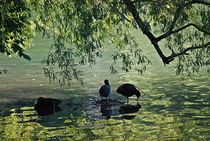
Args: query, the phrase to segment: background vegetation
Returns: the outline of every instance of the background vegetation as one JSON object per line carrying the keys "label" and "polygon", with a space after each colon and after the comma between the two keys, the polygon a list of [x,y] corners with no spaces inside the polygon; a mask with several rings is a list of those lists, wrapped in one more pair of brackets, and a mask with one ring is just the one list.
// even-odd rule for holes
{"label": "background vegetation", "polygon": [[176,74],[189,74],[200,71],[200,67],[209,66],[210,27],[209,23],[210,3],[206,0],[191,0],[187,1],[173,0],[162,0],[158,1],[154,0],[135,0],[137,1],[128,0],[118,1],[106,0],[102,1],[98,0],[86,0],[74,1],[63,0],[59,1],[47,0],[41,0],[37,1],[31,0],[20,0],[16,1],[10,0],[3,0],[0,2],[1,10],[1,37],[0,52],[9,55],[17,55],[30,61],[30,56],[24,53],[24,50],[29,47],[30,39],[32,39],[37,31],[41,31],[44,36],[54,38],[48,55],[44,61],[46,65],[44,69],[45,76],[52,80],[58,80],[61,85],[69,84],[71,79],[76,79],[82,82],[80,76],[81,72],[77,67],[85,64],[95,64],[95,59],[103,56],[103,47],[112,45],[115,47],[112,55],[113,63],[110,67],[111,72],[117,72],[116,64],[121,64],[121,69],[127,72],[131,70],[136,70],[141,73],[145,71],[147,65],[152,63],[144,53],[143,53],[131,31],[135,28],[144,34],[150,41],[153,47],[161,59],[164,65],[170,64],[177,57]]}

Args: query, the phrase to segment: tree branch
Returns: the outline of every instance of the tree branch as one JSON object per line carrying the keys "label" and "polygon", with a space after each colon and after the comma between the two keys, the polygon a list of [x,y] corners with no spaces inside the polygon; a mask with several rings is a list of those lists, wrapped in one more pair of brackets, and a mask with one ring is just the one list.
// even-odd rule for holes
{"label": "tree branch", "polygon": [[210,6],[210,2],[208,2],[204,0],[192,0],[186,3],[183,3],[183,5],[181,5],[177,8],[172,22],[170,26],[168,31],[164,34],[158,37],[157,38],[158,41],[162,40],[162,39],[167,37],[174,33],[178,32],[190,26],[194,26],[196,28],[200,31],[205,33],[210,34],[210,32],[204,31],[206,30],[203,30],[196,25],[192,23],[190,23],[184,26],[183,27],[173,31],[175,25],[177,20],[179,17],[179,16],[184,8],[187,6],[194,4],[201,4],[205,5]]}
{"label": "tree branch", "polygon": [[191,26],[195,27],[195,28],[204,33],[209,34],[210,34],[210,32],[208,31],[206,31],[201,28],[195,24],[194,23],[190,23],[186,25],[173,31],[169,31],[164,34],[159,36],[158,38],[157,36],[157,41],[159,41],[165,38],[166,38],[172,34],[176,33],[185,29]]}
{"label": "tree branch", "polygon": [[210,6],[210,2],[209,2],[205,0],[193,0],[188,3],[190,4],[201,4],[205,5]]}
{"label": "tree branch", "polygon": [[106,1],[102,1],[104,2],[109,6],[111,6],[109,7],[120,15],[126,20],[129,22],[133,22],[132,21],[128,19],[125,15],[118,10],[116,10],[116,8],[111,5]]}
{"label": "tree branch", "polygon": [[205,33],[210,34],[209,31],[206,31],[201,28],[195,24],[194,23],[190,23],[182,27],[175,30],[173,30],[174,27],[179,16],[179,12],[185,7],[192,4],[201,4],[210,5],[210,3],[206,1],[198,0],[193,0],[184,4],[177,8],[173,21],[170,28],[169,27],[169,31],[162,35],[156,38],[152,33],[147,27],[147,26],[143,21],[140,16],[134,4],[134,1],[132,0],[123,0],[123,2],[127,7],[128,11],[131,12],[132,15],[137,24],[143,33],[148,37],[150,41],[153,45],[163,62],[164,64],[168,64],[175,59],[175,57],[185,54],[187,54],[188,51],[201,48],[205,48],[209,46],[210,44],[210,42],[206,44],[199,46],[194,47],[190,47],[185,49],[181,52],[177,53],[174,53],[170,56],[166,57],[163,53],[158,44],[159,41],[171,35],[172,34],[176,33],[189,27],[192,26],[199,30],[200,31]]}
{"label": "tree branch", "polygon": [[172,22],[167,33],[166,34],[172,31],[173,30],[177,20],[179,17],[183,9],[183,6],[181,6],[177,8]]}
{"label": "tree branch", "polygon": [[172,60],[168,60],[166,57],[163,53],[158,44],[157,38],[153,35],[147,27],[147,26],[143,21],[139,15],[139,14],[134,4],[134,1],[132,0],[123,0],[124,4],[128,7],[127,8],[132,15],[137,24],[143,33],[144,34],[148,37],[150,41],[153,45],[163,62],[165,64],[169,64],[170,61],[172,61]]}
{"label": "tree branch", "polygon": [[207,43],[202,45],[189,47],[178,53],[174,53],[166,58],[169,60],[174,60],[174,58],[182,55],[188,55],[187,51],[188,52],[196,49],[201,49],[210,47],[210,42]]}

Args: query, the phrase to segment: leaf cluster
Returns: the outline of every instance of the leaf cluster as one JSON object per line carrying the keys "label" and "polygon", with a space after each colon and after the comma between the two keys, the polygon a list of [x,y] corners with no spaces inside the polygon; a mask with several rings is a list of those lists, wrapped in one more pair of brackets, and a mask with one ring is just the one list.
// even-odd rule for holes
{"label": "leaf cluster", "polygon": [[0,52],[9,56],[13,55],[17,55],[24,58],[24,59],[31,60],[30,56],[24,53],[25,49],[30,46],[30,42],[34,34],[33,35],[34,28],[34,24],[29,20],[31,15],[30,10],[25,2],[21,0],[3,0],[1,1],[0,2],[0,16],[1,14],[0,21],[0,48]]}
{"label": "leaf cluster", "polygon": [[58,79],[61,85],[68,83],[69,85],[71,79],[77,79],[82,82],[79,76],[81,72],[78,68],[78,66],[88,64],[93,65],[96,63],[96,59],[103,56],[103,47],[111,44],[114,48],[111,50],[118,50],[113,53],[113,62],[110,68],[112,72],[117,72],[115,66],[117,60],[122,62],[122,70],[127,72],[134,69],[142,73],[146,70],[146,64],[150,63],[146,56],[143,55],[142,50],[138,48],[138,45],[130,31],[133,27],[133,23],[129,21],[130,15],[126,16],[121,13],[125,13],[126,9],[120,1],[102,1],[92,0],[70,1],[66,0],[60,1],[50,1],[46,0],[46,1],[32,2],[31,5],[34,9],[37,14],[38,12],[35,22],[38,29],[43,32],[43,36],[45,36],[53,38],[53,43],[47,58],[43,61],[47,66],[44,68],[45,76],[52,80]]}
{"label": "leaf cluster", "polygon": [[143,32],[148,38],[165,65],[168,64],[177,58],[176,72],[179,74],[198,72],[204,66],[209,66],[210,28],[209,24],[210,18],[210,3],[206,0],[191,0],[187,1],[181,0],[113,0],[57,0],[30,0],[22,1],[4,0],[0,1],[1,11],[1,37],[0,52],[7,54],[7,55],[16,54],[30,60],[29,56],[23,53],[26,47],[27,47],[35,29],[43,33],[43,37],[48,37],[54,39],[48,55],[44,61],[45,66],[44,71],[45,76],[52,80],[58,80],[61,85],[69,84],[70,80],[77,79],[83,82],[79,76],[81,72],[78,67],[85,64],[94,65],[99,57],[103,56],[103,47],[111,49],[105,46],[112,46],[113,54],[112,53],[113,63],[109,65],[111,72],[117,72],[116,66],[120,66],[123,71],[128,72],[132,70],[136,70],[142,74],[146,70],[146,66],[151,63],[137,43],[131,32],[134,28]]}

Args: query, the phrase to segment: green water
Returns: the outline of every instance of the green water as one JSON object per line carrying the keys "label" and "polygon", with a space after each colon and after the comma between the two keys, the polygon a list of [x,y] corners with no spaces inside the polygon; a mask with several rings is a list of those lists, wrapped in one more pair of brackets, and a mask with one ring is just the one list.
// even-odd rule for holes
{"label": "green water", "polygon": [[[149,140],[147,141],[178,140],[202,140],[206,141],[210,140],[210,87],[210,75],[202,72],[184,80],[180,76],[176,76],[174,70],[174,64],[164,67],[159,60],[157,55],[144,37],[138,37],[140,45],[148,55],[152,56],[153,65],[149,67],[147,72],[143,75],[133,72],[127,73],[121,72],[117,74],[110,74],[109,70],[110,60],[110,50],[105,53],[103,58],[97,60],[97,65],[93,66],[83,66],[84,74],[84,87],[81,87],[79,82],[74,81],[70,87],[61,87],[56,83],[49,84],[48,79],[44,78],[43,74],[41,61],[46,55],[48,51],[47,47],[52,40],[36,38],[34,42],[34,46],[27,51],[32,56],[32,61],[29,62],[19,58],[8,58],[4,56],[0,56],[0,65],[8,69],[8,73],[0,76],[0,139],[3,140],[98,140],[120,140],[125,141],[129,140],[134,141]],[[101,113],[101,106],[98,102],[100,99],[98,95],[98,89],[103,83],[103,79],[109,79],[112,87],[111,99],[123,103],[126,99],[115,92],[116,88],[122,83],[129,82],[134,84],[145,92],[140,99],[141,108],[135,113],[129,114],[130,119],[125,119],[125,115],[119,114],[120,105],[115,104],[109,107],[109,111],[111,111],[111,116],[109,119]],[[38,116],[33,108],[34,100],[41,96],[62,99],[61,107],[61,111],[49,116]],[[136,97],[130,98],[130,104],[136,105]]]}

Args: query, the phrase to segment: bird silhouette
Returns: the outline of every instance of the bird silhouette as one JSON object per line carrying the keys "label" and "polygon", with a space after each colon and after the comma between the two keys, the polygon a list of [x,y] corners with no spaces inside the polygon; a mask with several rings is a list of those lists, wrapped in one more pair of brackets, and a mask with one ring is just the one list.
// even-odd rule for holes
{"label": "bird silhouette", "polygon": [[104,80],[104,85],[100,87],[99,92],[102,100],[103,98],[104,97],[105,97],[107,101],[108,96],[109,97],[111,89],[111,87],[108,80],[106,80],[108,79]]}
{"label": "bird silhouette", "polygon": [[52,114],[56,111],[59,111],[60,109],[60,107],[58,106],[61,102],[60,100],[51,98],[47,98],[39,97],[35,103],[34,108],[37,112],[39,115],[47,115]]}
{"label": "bird silhouette", "polygon": [[116,92],[126,97],[127,101],[127,105],[129,102],[129,97],[134,96],[132,95],[136,95],[137,99],[138,101],[138,99],[141,95],[140,91],[137,89],[135,85],[128,83],[126,83],[121,85],[117,88]]}

